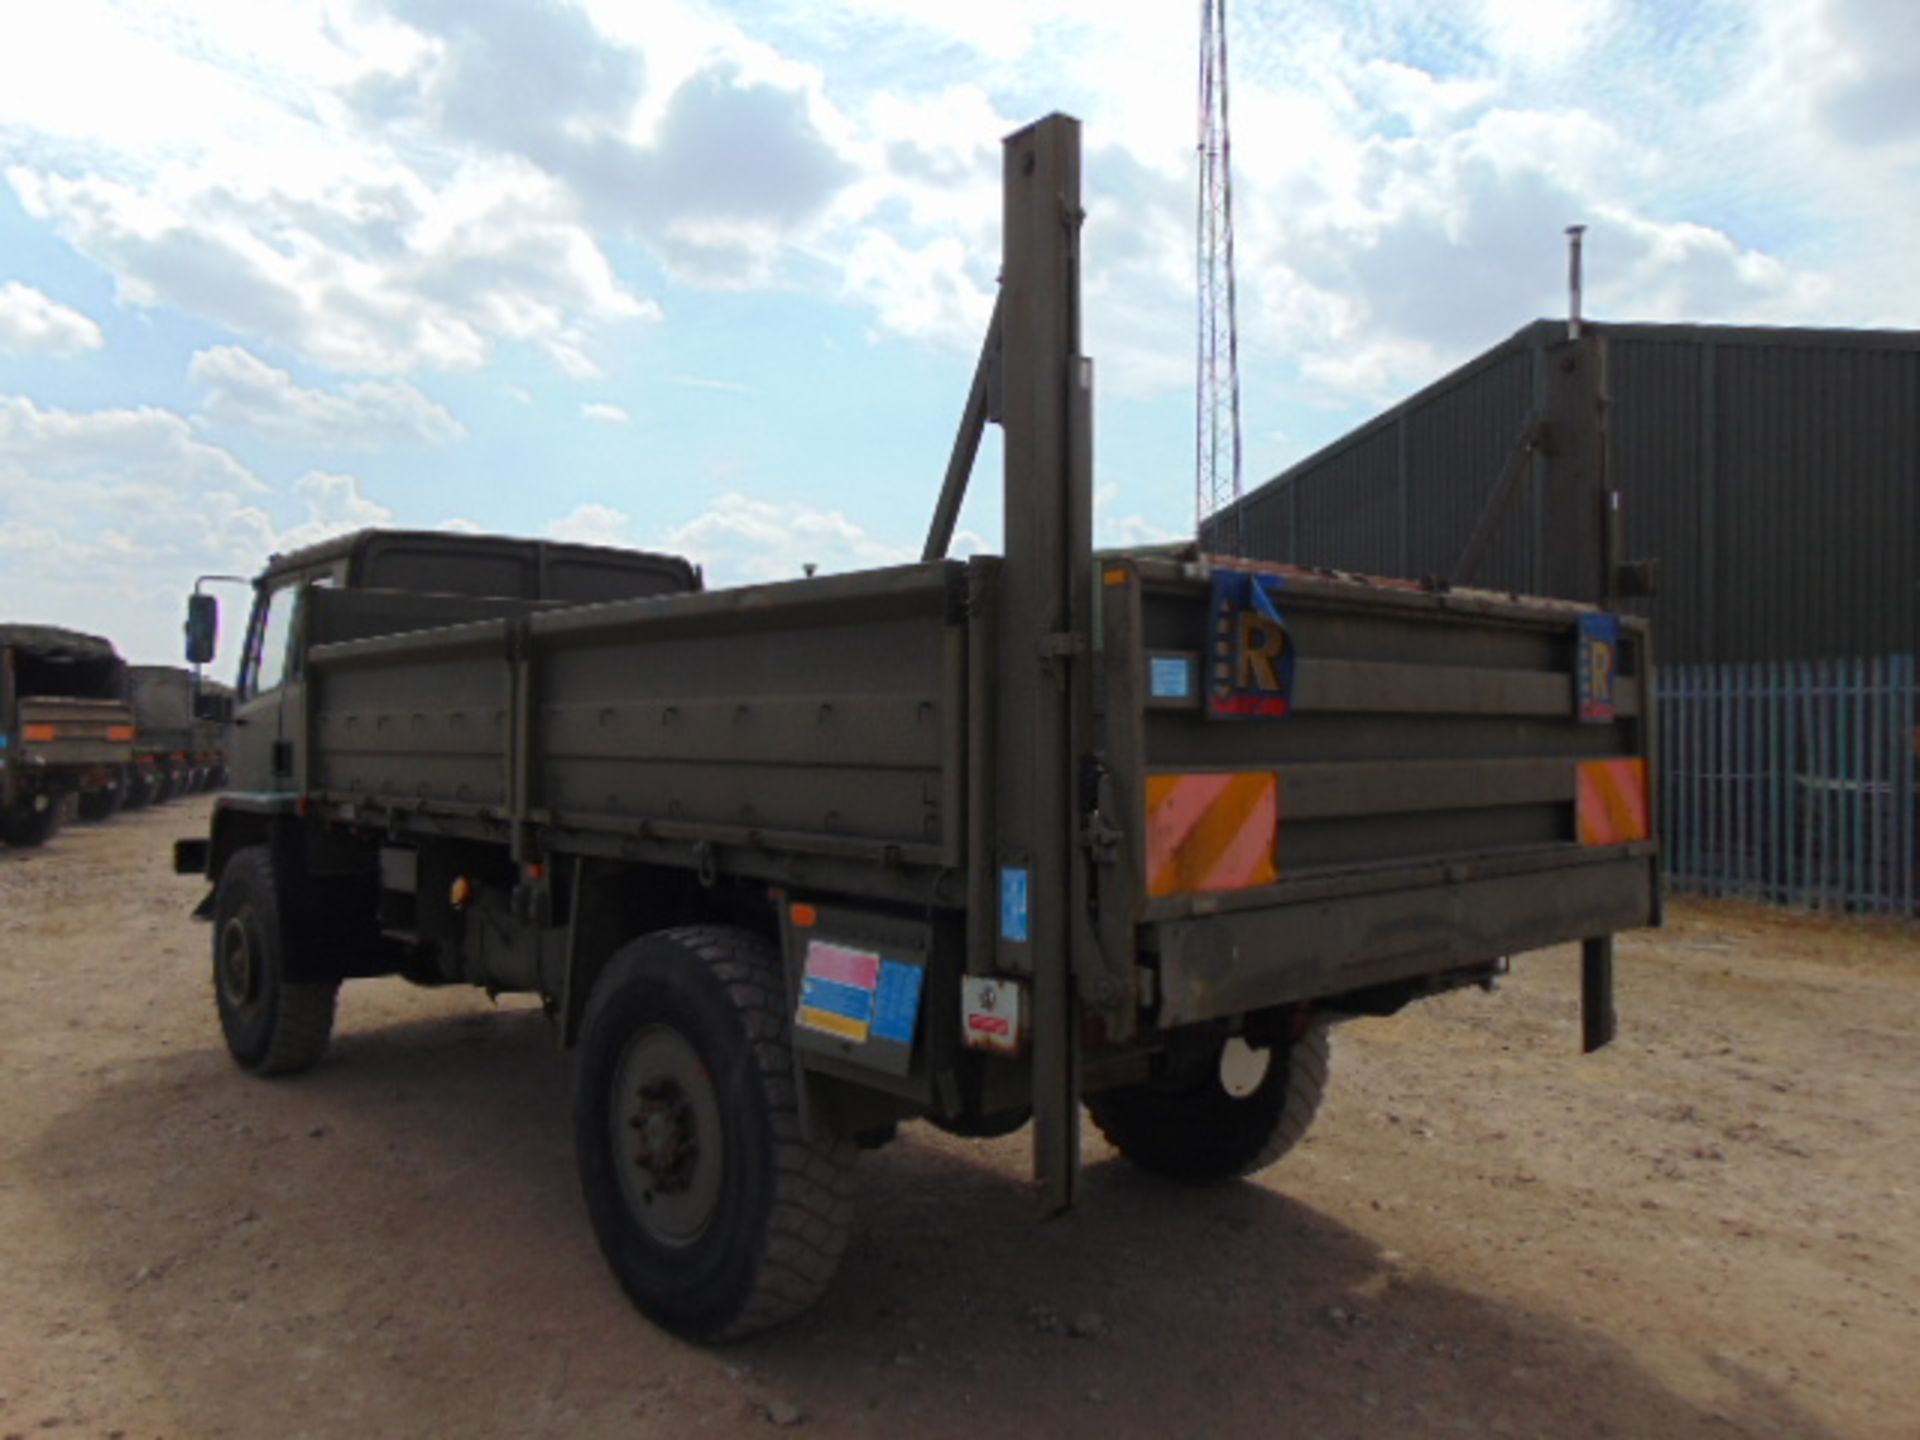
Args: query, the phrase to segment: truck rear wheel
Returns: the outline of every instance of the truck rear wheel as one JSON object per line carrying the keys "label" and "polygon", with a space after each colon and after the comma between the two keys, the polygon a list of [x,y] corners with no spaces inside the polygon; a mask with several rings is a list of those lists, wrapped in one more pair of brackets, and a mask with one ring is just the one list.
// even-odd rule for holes
{"label": "truck rear wheel", "polygon": [[945,1133],[962,1139],[997,1139],[1015,1134],[1032,1121],[1032,1107],[1022,1106],[1017,1108],[984,1115],[964,1114],[952,1117],[928,1116],[930,1123]]}
{"label": "truck rear wheel", "polygon": [[1250,1175],[1276,1162],[1303,1139],[1318,1110],[1328,1080],[1331,1040],[1327,1026],[1317,1024],[1292,1043],[1256,1051],[1229,1039],[1214,1064],[1198,1068],[1177,1081],[1157,1081],[1098,1093],[1087,1098],[1087,1108],[1102,1133],[1130,1162],[1143,1169],[1193,1183],[1215,1183]]}
{"label": "truck rear wheel", "polygon": [[35,796],[15,813],[0,821],[0,837],[7,845],[18,848],[36,848],[46,843],[59,828],[62,808],[61,798],[56,795]]}
{"label": "truck rear wheel", "polygon": [[76,799],[77,817],[84,822],[95,823],[109,819],[122,808],[124,793],[124,782],[117,779],[111,786],[82,792]]}
{"label": "truck rear wheel", "polygon": [[213,983],[223,1034],[233,1059],[244,1070],[263,1077],[290,1074],[311,1068],[328,1049],[335,1013],[339,983],[297,983],[288,979],[271,859],[266,846],[250,846],[233,854],[222,873],[216,894],[213,930]]}
{"label": "truck rear wheel", "polygon": [[574,1099],[575,1145],[586,1204],[603,1253],[628,1296],[654,1322],[690,1340],[734,1340],[784,1321],[812,1305],[828,1287],[844,1250],[851,1217],[852,1142],[806,1140],[798,1112],[784,976],[777,948],[756,934],[729,927],[703,926],[663,931],[631,942],[616,953],[599,978],[583,1022]]}

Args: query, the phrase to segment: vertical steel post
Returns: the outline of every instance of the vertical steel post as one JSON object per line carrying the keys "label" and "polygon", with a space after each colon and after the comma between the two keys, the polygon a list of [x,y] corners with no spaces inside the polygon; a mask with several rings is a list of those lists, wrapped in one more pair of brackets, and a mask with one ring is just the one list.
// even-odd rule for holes
{"label": "vertical steel post", "polygon": [[996,860],[1004,902],[997,962],[1005,972],[1031,976],[1035,1174],[1048,1212],[1065,1209],[1074,1199],[1079,1173],[1079,1019],[1070,970],[1078,923],[1068,899],[1077,890],[1073,777],[1090,728],[1091,487],[1090,366],[1079,353],[1080,126],[1070,117],[1053,114],[1005,140],[1001,331],[1004,398],[1004,564],[998,604],[999,692],[996,725]]}
{"label": "vertical steel post", "polygon": [[1867,662],[1857,655],[1846,666],[1847,691],[1846,702],[1851,729],[1852,768],[1846,793],[1851,807],[1850,875],[1848,904],[1862,909],[1866,908],[1870,881],[1869,831],[1867,821],[1872,802],[1873,759],[1868,750],[1869,736],[1866,722],[1869,704]]}
{"label": "vertical steel post", "polygon": [[1916,684],[1914,656],[1898,656],[1893,679],[1897,689],[1896,714],[1899,762],[1895,770],[1897,785],[1895,800],[1901,841],[1896,848],[1896,862],[1900,868],[1899,895],[1902,912],[1910,917],[1920,913],[1915,894],[1916,869],[1920,869],[1920,843],[1916,843],[1916,808],[1920,806],[1920,777],[1916,776],[1920,754],[1920,729],[1916,725]]}
{"label": "vertical steel post", "polygon": [[1767,839],[1767,899],[1776,905],[1789,900],[1788,858],[1791,847],[1791,833],[1786,821],[1786,771],[1790,765],[1790,751],[1785,751],[1783,720],[1785,687],[1782,668],[1776,660],[1765,666],[1769,747],[1768,786],[1770,800]]}

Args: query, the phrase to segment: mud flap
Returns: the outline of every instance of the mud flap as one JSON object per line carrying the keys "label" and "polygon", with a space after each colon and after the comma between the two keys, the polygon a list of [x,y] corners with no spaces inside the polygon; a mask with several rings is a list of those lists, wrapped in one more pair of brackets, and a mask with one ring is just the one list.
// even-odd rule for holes
{"label": "mud flap", "polygon": [[1582,944],[1581,1007],[1583,1054],[1590,1054],[1613,1042],[1617,1032],[1617,1016],[1614,1000],[1614,941],[1612,936],[1586,939]]}

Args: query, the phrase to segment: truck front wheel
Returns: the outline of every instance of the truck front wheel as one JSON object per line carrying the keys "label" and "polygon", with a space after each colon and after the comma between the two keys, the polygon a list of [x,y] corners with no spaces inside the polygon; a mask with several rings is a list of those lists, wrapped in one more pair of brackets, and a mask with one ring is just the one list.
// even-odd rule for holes
{"label": "truck front wheel", "polygon": [[234,1060],[244,1070],[263,1077],[290,1074],[311,1068],[327,1050],[335,1015],[338,983],[297,983],[287,979],[284,935],[280,923],[270,852],[266,846],[251,846],[233,853],[221,875],[216,894],[213,930],[213,981],[224,1039]]}
{"label": "truck front wheel", "polygon": [[1087,1108],[1103,1135],[1132,1163],[1146,1170],[1193,1183],[1215,1183],[1250,1175],[1278,1161],[1304,1137],[1317,1112],[1328,1080],[1331,1038],[1327,1026],[1317,1024],[1291,1043],[1255,1051],[1236,1039],[1227,1041],[1213,1064],[1195,1068],[1182,1077],[1109,1090],[1088,1097]]}
{"label": "truck front wheel", "polygon": [[690,1340],[734,1340],[787,1320],[821,1297],[837,1269],[850,1225],[852,1142],[805,1139],[798,1111],[784,977],[777,948],[751,931],[702,925],[664,931],[633,941],[617,952],[600,975],[583,1022],[574,1099],[575,1144],[586,1204],[603,1253],[630,1299],[656,1323]]}

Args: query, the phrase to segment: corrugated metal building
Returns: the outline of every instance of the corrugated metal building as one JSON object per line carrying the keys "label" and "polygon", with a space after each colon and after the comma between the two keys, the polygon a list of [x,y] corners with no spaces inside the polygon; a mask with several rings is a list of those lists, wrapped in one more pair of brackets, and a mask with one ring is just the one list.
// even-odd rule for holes
{"label": "corrugated metal building", "polygon": [[[1920,333],[1624,324],[1585,327],[1604,339],[1611,483],[1624,493],[1629,555],[1662,561],[1661,594],[1638,608],[1654,615],[1661,652],[1669,662],[1725,662],[1913,653],[1920,638]],[[1250,555],[1406,577],[1450,573],[1491,493],[1504,461],[1532,417],[1547,412],[1558,359],[1567,351],[1565,321],[1537,322],[1249,494],[1241,514]],[[1473,582],[1539,593],[1570,593],[1555,577],[1554,542],[1579,524],[1553,510],[1555,460],[1542,454],[1513,491]]]}
{"label": "corrugated metal building", "polygon": [[1661,561],[1659,595],[1628,607],[1652,615],[1662,671],[1658,809],[1670,880],[1679,888],[1847,909],[1920,914],[1920,693],[1920,333],[1601,324],[1573,342],[1564,321],[1539,321],[1261,487],[1210,529],[1239,524],[1244,550],[1255,557],[1407,577],[1453,577],[1484,514],[1487,539],[1467,583],[1592,600],[1599,593],[1601,476],[1624,497],[1627,556]]}

